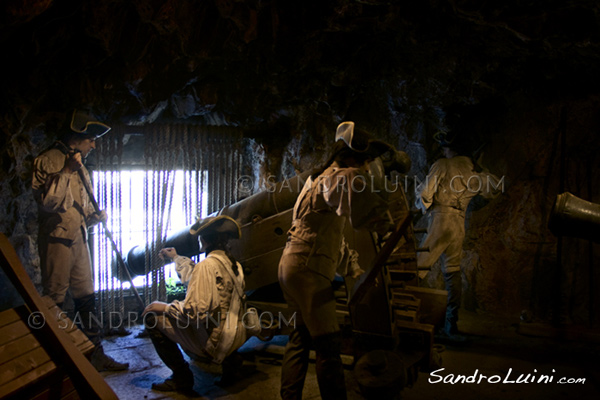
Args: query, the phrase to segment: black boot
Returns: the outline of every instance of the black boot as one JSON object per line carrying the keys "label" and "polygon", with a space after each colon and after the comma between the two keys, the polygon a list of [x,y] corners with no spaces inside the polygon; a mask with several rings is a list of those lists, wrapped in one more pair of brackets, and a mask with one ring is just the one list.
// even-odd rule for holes
{"label": "black boot", "polygon": [[239,373],[241,368],[243,364],[243,359],[241,355],[236,351],[229,355],[223,360],[222,365],[222,375],[214,381],[218,386],[225,387],[230,386],[236,383],[240,377]]}
{"label": "black boot", "polygon": [[99,371],[121,371],[129,369],[129,363],[121,363],[106,355],[101,343],[102,335],[101,323],[97,316],[96,312],[95,295],[91,294],[78,299],[74,299],[75,322],[79,325],[80,328],[95,346],[95,348],[90,357],[90,361],[95,368]]}
{"label": "black boot", "polygon": [[198,395],[193,389],[193,375],[187,378],[184,378],[180,376],[173,375],[164,381],[159,383],[152,383],[152,389],[158,391],[165,392],[169,392],[173,391],[184,394],[192,396]]}
{"label": "black boot", "polygon": [[454,272],[444,273],[445,285],[448,295],[447,301],[446,316],[444,325],[440,331],[435,336],[436,341],[444,344],[455,345],[463,345],[468,344],[468,340],[466,336],[462,335],[459,331],[457,325],[459,309],[461,305],[462,285],[462,275],[461,271],[452,271]]}
{"label": "black boot", "polygon": [[115,360],[109,356],[105,354],[102,344],[98,344],[95,348],[92,353],[90,359],[91,364],[95,367],[96,370],[100,372],[105,371],[123,371],[129,369],[129,363],[121,363]]}
{"label": "black boot", "polygon": [[459,334],[457,325],[459,309],[461,305],[462,289],[462,275],[461,271],[453,271],[455,272],[445,273],[444,276],[446,289],[448,293],[446,313],[446,318],[444,330],[448,336]]}
{"label": "black boot", "polygon": [[146,329],[158,355],[166,366],[172,370],[173,374],[164,382],[152,384],[152,389],[159,391],[175,391],[190,395],[197,395],[193,390],[194,382],[194,377],[177,344],[170,339],[157,329],[154,316],[148,315],[146,319]]}
{"label": "black boot", "polygon": [[341,358],[341,332],[323,335],[313,338],[316,355],[316,367],[317,379],[322,400],[343,400],[347,399],[343,366]]}
{"label": "black boot", "polygon": [[98,318],[96,313],[95,294],[91,294],[81,298],[73,300],[74,304],[74,316],[73,320],[94,345],[97,346],[101,343],[102,335],[101,321]]}

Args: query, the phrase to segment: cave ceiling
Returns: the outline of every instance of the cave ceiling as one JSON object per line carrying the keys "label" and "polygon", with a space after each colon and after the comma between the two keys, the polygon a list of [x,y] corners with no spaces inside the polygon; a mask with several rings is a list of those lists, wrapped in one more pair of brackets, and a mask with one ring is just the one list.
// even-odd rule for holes
{"label": "cave ceiling", "polygon": [[0,34],[3,52],[2,95],[2,129],[6,135],[62,116],[73,107],[91,106],[102,119],[132,124],[172,120],[209,124],[254,127],[271,125],[300,109],[338,121],[357,109],[370,110],[379,106],[405,113],[409,105],[443,107],[458,104],[474,104],[519,93],[543,97],[577,97],[599,92],[599,3],[594,1],[513,0],[497,1],[445,0],[382,1],[322,0],[312,1],[274,0],[11,0],[3,1]]}

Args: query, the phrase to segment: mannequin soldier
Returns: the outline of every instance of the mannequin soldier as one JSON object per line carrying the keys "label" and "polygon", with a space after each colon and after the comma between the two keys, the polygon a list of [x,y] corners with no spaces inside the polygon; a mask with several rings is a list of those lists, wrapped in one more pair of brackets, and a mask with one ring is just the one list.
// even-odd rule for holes
{"label": "mannequin soldier", "polygon": [[288,240],[279,264],[279,281],[290,310],[296,313],[296,326],[290,335],[283,359],[280,394],[283,399],[301,399],[309,358],[309,351],[313,345],[316,353],[316,371],[321,397],[325,399],[343,399],[347,397],[341,355],[341,334],[336,315],[336,305],[332,283],[337,272],[341,270],[354,277],[362,271],[356,266],[349,268],[340,264],[341,260],[350,258],[343,255],[350,250],[344,245],[343,232],[347,220],[356,229],[368,229],[385,235],[390,229],[391,225],[386,201],[370,185],[368,163],[387,151],[396,151],[391,146],[379,141],[371,140],[366,132],[348,120],[337,127],[335,148],[328,162],[309,177],[297,199],[293,212],[292,226],[288,232]]}
{"label": "mannequin soldier", "polygon": [[241,229],[238,223],[228,216],[222,215],[200,220],[190,228],[190,233],[199,236],[201,251],[206,253],[206,258],[197,264],[190,258],[178,255],[174,248],[163,248],[159,254],[162,259],[175,262],[177,273],[187,289],[185,299],[181,301],[176,300],[172,303],[154,302],[147,306],[144,312],[144,321],[158,355],[173,372],[172,376],[163,382],[153,384],[152,389],[159,391],[175,391],[189,394],[193,394],[194,379],[193,374],[179,349],[178,344],[187,352],[203,357],[209,357],[214,363],[223,365],[223,374],[217,383],[224,385],[231,383],[235,375],[235,364],[241,361],[236,351],[256,329],[260,330],[259,326],[246,325],[244,318],[244,276],[242,266],[233,258],[228,249],[228,240],[241,238]]}
{"label": "mannequin soldier", "polygon": [[498,178],[487,172],[478,172],[471,158],[460,154],[461,147],[447,140],[444,134],[439,140],[444,156],[432,165],[426,179],[417,189],[416,205],[424,213],[430,213],[428,233],[421,246],[430,248],[428,252],[419,252],[417,262],[420,267],[430,268],[442,255],[442,270],[448,294],[445,323],[441,333],[446,338],[461,341],[465,338],[458,334],[458,311],[461,305],[462,285],[461,263],[463,242],[465,237],[465,217],[468,205],[474,197],[480,194],[487,200],[498,196]]}
{"label": "mannequin soldier", "polygon": [[61,308],[68,290],[74,302],[76,321],[81,322],[81,329],[95,346],[90,361],[98,371],[106,370],[115,371],[128,369],[128,363],[120,363],[105,354],[101,342],[102,330],[98,323],[90,256],[88,245],[88,229],[107,218],[105,211],[96,212],[89,198],[82,180],[82,176],[91,187],[89,174],[82,162],[95,147],[95,140],[110,130],[108,126],[98,121],[92,115],[75,109],[68,128],[63,129],[62,137],[34,160],[32,187],[39,213],[39,229],[38,244],[41,266],[43,291]]}

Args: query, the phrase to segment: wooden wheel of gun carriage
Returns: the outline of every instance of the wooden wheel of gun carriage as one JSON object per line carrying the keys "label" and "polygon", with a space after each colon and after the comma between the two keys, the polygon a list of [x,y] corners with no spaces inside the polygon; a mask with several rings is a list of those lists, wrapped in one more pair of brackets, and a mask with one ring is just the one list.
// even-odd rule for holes
{"label": "wooden wheel of gun carriage", "polygon": [[[376,359],[380,369],[390,365],[397,369],[399,361],[404,370],[401,386],[411,385],[416,378],[418,370],[434,368],[437,364],[433,349],[433,335],[437,325],[442,324],[446,303],[446,291],[418,287],[417,250],[410,208],[402,184],[387,186],[390,215],[396,227],[395,231],[382,238],[373,233],[353,230],[347,223],[345,238],[349,247],[359,252],[359,264],[366,272],[357,280],[336,278],[334,284],[337,301],[337,317],[345,338],[343,353],[353,356],[357,367]],[[230,242],[232,253],[243,266],[248,307],[255,307],[261,317],[262,340],[269,340],[273,335],[288,334],[293,327],[293,316],[289,313],[278,282],[278,265],[287,240],[287,232],[291,225],[293,205],[310,173],[306,172],[219,210],[211,215],[227,215],[237,220],[242,228],[242,239]],[[188,227],[167,239],[165,246],[175,247],[179,255],[191,256],[199,254],[198,238],[190,235]],[[127,264],[133,274],[143,273],[144,251],[142,246],[131,249],[127,257]],[[372,375],[365,381],[373,381]]]}

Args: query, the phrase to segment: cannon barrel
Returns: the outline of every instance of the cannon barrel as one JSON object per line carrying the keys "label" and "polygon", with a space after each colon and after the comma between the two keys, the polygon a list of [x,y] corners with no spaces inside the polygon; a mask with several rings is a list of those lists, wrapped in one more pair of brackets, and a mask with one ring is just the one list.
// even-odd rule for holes
{"label": "cannon barrel", "polygon": [[[210,216],[226,215],[234,219],[242,226],[258,220],[270,217],[292,208],[299,194],[312,171],[306,171],[289,179],[276,183],[264,190],[212,213]],[[189,233],[190,225],[175,233],[168,236],[163,246],[176,248],[178,254],[189,257],[199,254],[200,248],[197,237]],[[394,151],[378,161],[373,161],[371,168],[378,170],[381,176],[390,174],[391,170],[406,173],[410,169],[411,161],[407,154],[402,151]],[[145,275],[146,245],[133,247],[127,254],[126,264],[132,276]]]}
{"label": "cannon barrel", "polygon": [[549,228],[552,233],[557,236],[566,236],[592,240],[596,242],[600,242],[600,204],[593,203],[579,198],[568,192],[564,192],[556,197],[551,213],[549,221]]}
{"label": "cannon barrel", "polygon": [[293,207],[298,196],[310,174],[310,171],[306,171],[289,179],[278,183],[267,189],[246,198],[236,203],[226,206],[219,211],[210,215],[226,215],[236,220],[242,226],[258,218],[263,219]]}
{"label": "cannon barrel", "polygon": [[[167,237],[163,247],[173,247],[177,250],[178,254],[189,257],[199,254],[200,248],[198,237],[190,234],[189,231],[191,225]],[[146,258],[146,245],[137,245],[130,249],[126,257],[125,264],[132,276],[144,275],[146,272],[145,268]]]}
{"label": "cannon barrel", "polygon": [[[264,190],[233,204],[227,206],[211,214],[211,216],[226,215],[234,219],[242,226],[255,220],[266,218],[293,207],[297,197],[309,175],[311,171],[307,171],[278,183]],[[163,247],[174,247],[178,254],[189,257],[199,254],[200,250],[198,237],[189,233],[190,225],[167,237]],[[134,246],[128,253],[126,259],[126,264],[132,276],[145,275],[146,246]]]}

